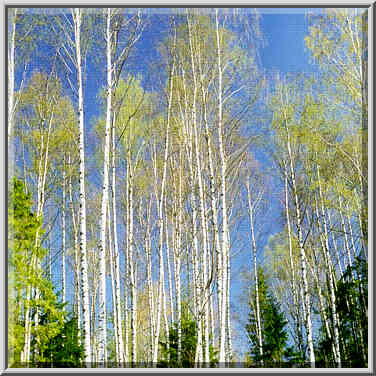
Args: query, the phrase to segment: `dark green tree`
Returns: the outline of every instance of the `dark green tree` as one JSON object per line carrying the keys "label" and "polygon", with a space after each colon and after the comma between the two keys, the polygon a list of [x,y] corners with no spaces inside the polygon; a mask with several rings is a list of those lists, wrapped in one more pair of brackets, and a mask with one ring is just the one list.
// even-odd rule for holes
{"label": "dark green tree", "polygon": [[[71,367],[80,367],[84,358],[84,351],[83,347],[79,342],[79,333],[77,319],[74,317],[64,322],[64,325],[58,334],[47,343],[44,349],[43,354],[45,361],[44,367],[58,368]],[[46,314],[42,319],[42,322],[49,319]]]}
{"label": "dark green tree", "polygon": [[247,366],[266,367],[280,367],[289,360],[290,357],[295,356],[291,348],[287,347],[288,336],[286,328],[287,322],[283,312],[281,312],[280,306],[267,286],[263,268],[258,267],[258,282],[260,305],[260,314],[262,337],[263,355],[260,354],[260,348],[257,333],[257,319],[255,310],[256,304],[253,288],[251,293],[249,302],[250,310],[248,323],[246,329],[248,335],[250,348],[246,362]]}
{"label": "dark green tree", "polygon": [[[361,258],[357,258],[353,264],[352,268],[348,267],[342,277],[337,283],[336,297],[337,311],[339,322],[340,349],[342,364],[343,367],[353,367],[360,368],[368,366],[368,298],[368,285],[367,262]],[[332,339],[327,337],[324,326],[322,324],[319,340],[316,351],[318,360],[323,367],[335,367],[332,350]]]}
{"label": "dark green tree", "polygon": [[[167,346],[167,342],[160,341],[161,349],[161,359],[158,364],[158,367],[181,368],[191,368],[195,366],[195,358],[197,342],[197,325],[189,311],[187,306],[183,305],[182,311],[181,334],[181,358],[179,362],[178,357],[178,323],[176,322],[171,325],[169,329],[169,346]],[[210,359],[210,367],[214,367],[218,362],[216,349],[211,344],[209,345]]]}

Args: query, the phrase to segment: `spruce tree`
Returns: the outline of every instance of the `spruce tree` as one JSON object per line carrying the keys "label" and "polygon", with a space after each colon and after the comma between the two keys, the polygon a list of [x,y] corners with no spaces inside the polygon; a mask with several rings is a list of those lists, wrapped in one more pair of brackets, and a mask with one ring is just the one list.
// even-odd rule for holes
{"label": "spruce tree", "polygon": [[[197,343],[197,323],[191,315],[187,306],[183,305],[182,309],[181,332],[181,360],[178,359],[178,322],[173,323],[169,328],[169,336],[168,347],[167,345],[167,341],[160,341],[161,349],[161,358],[158,364],[158,367],[180,368],[191,368],[195,366],[195,358]],[[210,367],[215,367],[218,362],[218,351],[209,343],[209,351]]]}
{"label": "spruce tree", "polygon": [[260,348],[257,333],[257,321],[255,309],[256,304],[254,291],[251,293],[249,303],[250,310],[248,323],[246,329],[249,340],[250,349],[247,355],[248,359],[248,366],[280,367],[282,362],[286,362],[288,334],[285,327],[287,324],[285,317],[273,295],[267,287],[266,280],[263,269],[259,266],[258,271],[258,282],[260,305],[261,324],[263,336],[262,341],[263,351],[263,355],[260,354]]}
{"label": "spruce tree", "polygon": [[[336,302],[338,309],[338,315],[340,319],[339,332],[341,340],[340,345],[341,357],[344,367],[356,367],[358,368],[367,367],[368,363],[366,355],[368,352],[368,315],[367,311],[368,303],[368,285],[367,262],[361,258],[357,258],[352,267],[348,266],[341,279],[337,281]],[[318,358],[321,366],[326,367],[336,367],[332,351],[332,338],[328,338],[325,331],[324,324],[322,324],[317,349]],[[362,348],[361,336],[363,336],[364,348]]]}

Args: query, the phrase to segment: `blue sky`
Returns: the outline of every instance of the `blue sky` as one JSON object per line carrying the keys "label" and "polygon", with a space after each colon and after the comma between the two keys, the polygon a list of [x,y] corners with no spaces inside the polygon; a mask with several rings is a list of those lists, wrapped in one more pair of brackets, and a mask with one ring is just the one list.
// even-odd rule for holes
{"label": "blue sky", "polygon": [[312,67],[309,63],[309,56],[304,44],[304,37],[308,32],[308,22],[304,14],[304,10],[300,10],[300,13],[288,13],[289,9],[286,9],[286,13],[262,13],[261,22],[262,31],[266,40],[266,46],[261,49],[261,61],[264,68],[270,73],[276,71],[283,73],[289,73],[306,71],[311,71]]}

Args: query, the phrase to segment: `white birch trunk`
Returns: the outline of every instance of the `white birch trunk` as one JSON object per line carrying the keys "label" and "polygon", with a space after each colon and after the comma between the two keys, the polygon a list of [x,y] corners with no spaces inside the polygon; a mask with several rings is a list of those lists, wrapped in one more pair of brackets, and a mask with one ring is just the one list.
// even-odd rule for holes
{"label": "white birch trunk", "polygon": [[[170,261],[170,246],[169,241],[168,226],[167,219],[166,217],[165,231],[166,251],[166,255],[167,269],[168,277],[169,297],[169,303],[170,309],[171,321],[174,322],[174,313],[173,294],[173,290],[172,277]],[[165,207],[167,207],[167,201],[165,197]]]}
{"label": "white birch trunk", "polygon": [[91,359],[90,330],[90,317],[89,296],[88,281],[86,231],[86,201],[85,178],[85,161],[84,138],[84,121],[83,98],[82,66],[81,55],[81,35],[82,9],[74,8],[72,11],[73,15],[75,40],[75,49],[77,61],[78,98],[79,132],[79,141],[80,163],[79,171],[80,191],[80,256],[81,278],[82,299],[83,307],[83,335],[84,341],[85,363],[90,366]]}
{"label": "white birch trunk", "polygon": [[[92,296],[90,309],[91,329],[91,362],[95,364],[98,362],[98,343],[97,336],[95,332],[96,323],[97,319],[96,310],[97,286],[97,278],[95,274],[93,275]],[[93,257],[91,261],[95,264],[96,263],[95,256],[93,253]]]}
{"label": "white birch trunk", "polygon": [[163,250],[163,206],[166,180],[167,172],[167,164],[169,149],[169,142],[170,120],[171,110],[172,104],[173,82],[173,77],[175,69],[175,64],[173,64],[172,69],[170,75],[170,83],[168,103],[165,149],[163,167],[163,173],[160,196],[158,199],[158,215],[159,237],[159,287],[158,300],[156,328],[154,335],[154,343],[153,364],[155,368],[158,360],[158,348],[160,331],[160,327],[162,308],[164,273]]}
{"label": "white birch trunk", "polygon": [[226,304],[226,317],[227,343],[226,360],[228,363],[229,367],[232,360],[232,336],[230,308],[230,254],[228,251],[226,257],[227,259],[227,283]]}
{"label": "white birch trunk", "polygon": [[288,191],[288,169],[285,161],[283,159],[284,170],[285,192],[285,204],[287,227],[288,231],[289,247],[289,257],[291,273],[291,281],[293,301],[294,306],[293,309],[296,313],[296,327],[299,344],[302,345],[302,333],[301,322],[299,316],[299,308],[298,303],[300,299],[298,294],[294,263],[293,256],[292,233],[289,208]]}
{"label": "white birch trunk", "polygon": [[112,242],[111,220],[110,203],[108,202],[107,212],[108,214],[107,224],[108,238],[108,249],[107,256],[109,260],[109,266],[111,282],[112,301],[113,313],[114,334],[115,350],[115,361],[118,365],[120,361],[119,347],[118,336],[119,338],[118,329],[117,315],[116,296],[115,278],[114,267],[114,254]]}
{"label": "white birch trunk", "polygon": [[115,115],[114,113],[112,124],[112,211],[113,215],[114,257],[115,288],[115,299],[117,320],[116,320],[118,328],[117,329],[117,339],[119,355],[119,362],[121,363],[125,362],[124,353],[123,332],[122,328],[121,305],[120,297],[121,293],[120,272],[120,260],[118,244],[117,227],[117,218],[116,195],[116,163],[115,156],[116,158],[115,128]]}
{"label": "white birch trunk", "polygon": [[309,294],[308,290],[308,286],[306,264],[306,257],[305,253],[303,235],[301,226],[302,222],[296,184],[294,167],[293,163],[293,159],[290,142],[290,134],[288,128],[287,123],[285,123],[287,136],[287,145],[290,163],[290,169],[293,191],[295,202],[297,224],[298,240],[299,244],[301,265],[301,269],[303,284],[303,288],[305,308],[306,314],[305,318],[307,337],[307,341],[309,353],[309,358],[311,367],[315,367],[315,358],[313,344],[312,326],[311,315],[311,307]]}
{"label": "white birch trunk", "polygon": [[[77,320],[79,333],[79,342],[81,345],[81,340],[80,336],[81,330],[81,300],[80,287],[81,283],[80,276],[80,261],[78,235],[78,231],[73,204],[72,185],[72,177],[70,173],[69,178],[69,192],[70,206],[72,215],[72,219],[74,238],[74,265],[75,271],[74,269],[75,283],[75,308],[76,306],[75,312],[77,316]],[[69,167],[71,163],[71,157],[69,153],[68,160]]]}
{"label": "white birch trunk", "polygon": [[107,87],[106,98],[107,102],[106,109],[106,122],[105,129],[104,152],[103,178],[101,212],[100,231],[99,266],[99,300],[98,323],[98,330],[99,342],[98,340],[99,361],[104,367],[105,359],[106,327],[106,264],[105,260],[106,250],[106,231],[107,209],[109,197],[108,191],[109,179],[109,162],[110,140],[111,121],[112,101],[112,68],[111,55],[112,51],[111,46],[112,41],[111,32],[111,8],[107,8],[106,27],[106,48],[107,70]]}
{"label": "white birch trunk", "polygon": [[134,232],[133,219],[134,214],[133,209],[133,172],[131,164],[131,157],[129,152],[128,154],[128,167],[127,171],[129,176],[129,182],[128,186],[129,192],[128,200],[129,210],[129,230],[128,228],[129,236],[129,269],[131,288],[131,334],[132,338],[131,359],[132,366],[134,366],[136,362],[137,358],[137,324],[136,320],[137,306],[136,276],[135,267],[136,262],[133,250],[134,246],[133,233]]}
{"label": "white birch trunk", "polygon": [[63,193],[62,214],[62,303],[65,303],[66,299],[66,273],[65,260],[66,238],[66,222],[65,224],[66,218],[65,219],[66,214],[65,210],[66,204],[66,176],[65,167],[66,169],[65,160],[65,155],[64,153],[64,158],[63,175],[62,180],[63,178]]}
{"label": "white birch trunk", "polygon": [[[342,211],[343,207],[342,206],[342,201],[339,197],[338,203],[339,201],[339,213],[340,213],[342,229],[344,237],[344,245],[346,252],[348,264],[349,267],[352,268],[352,261],[350,252],[350,248],[347,235],[347,230],[345,224],[344,217]],[[352,281],[356,280],[355,279],[354,276],[354,272],[353,270],[351,271]]]}
{"label": "white birch trunk", "polygon": [[[208,291],[207,280],[208,282],[207,273],[207,243],[208,245],[207,236],[206,214],[205,207],[201,165],[199,141],[197,126],[197,96],[198,86],[196,72],[196,65],[194,55],[193,42],[192,27],[189,19],[189,15],[187,15],[191,61],[192,70],[194,85],[192,111],[192,120],[194,144],[198,183],[199,187],[199,199],[201,223],[203,264],[202,267],[202,282],[200,288],[200,295],[203,296],[203,303],[199,307],[197,324],[198,326],[198,342],[196,350],[197,352],[196,356],[198,360],[198,366],[201,365],[203,358],[203,351],[202,344],[203,340],[202,335],[202,320],[207,328],[207,317]],[[204,333],[208,334],[207,329]],[[208,341],[208,335],[206,339]]]}
{"label": "white birch trunk", "polygon": [[361,203],[361,199],[358,194],[355,188],[354,188],[353,192],[356,200],[357,210],[357,214],[360,230],[361,235],[362,249],[363,255],[366,261],[368,261],[368,252],[367,244],[368,244],[367,240],[364,235],[364,225],[362,217],[363,211],[363,209]]}
{"label": "white birch trunk", "polygon": [[163,312],[165,327],[165,331],[166,347],[168,355],[167,361],[169,362],[170,361],[169,346],[169,329],[167,313],[167,300],[165,288],[163,286]]}
{"label": "white birch trunk", "polygon": [[[340,274],[340,278],[342,277],[343,273],[342,263],[341,258],[339,247],[338,248],[337,242],[334,236],[334,233],[335,232],[331,231],[331,237],[334,250],[334,254],[336,259]],[[330,210],[327,211],[328,217],[328,227],[331,228],[332,226]]]}
{"label": "white birch trunk", "polygon": [[[8,111],[8,148],[10,145],[10,138],[12,133],[15,111],[15,51],[16,29],[16,23],[18,8],[14,8],[10,21],[11,28],[8,49]],[[9,9],[9,12],[12,12],[12,9]]]}
{"label": "white birch trunk", "polygon": [[25,305],[26,305],[25,318],[25,325],[24,340],[24,344],[25,344],[21,352],[21,363],[27,363],[29,360],[29,353],[30,349],[28,345],[29,343],[29,338],[31,330],[30,308],[31,294],[31,286],[29,285],[26,290]]}
{"label": "white birch trunk", "polygon": [[347,201],[346,203],[346,218],[348,223],[349,233],[350,236],[352,253],[354,258],[357,257],[356,252],[356,250],[354,238],[352,228],[351,218],[349,212],[349,205]]}
{"label": "white birch trunk", "polygon": [[[197,226],[197,210],[194,189],[193,189],[189,196],[192,213],[192,226],[189,232],[192,236],[192,240],[193,245],[191,254],[186,257],[191,256],[191,262],[186,261],[192,265],[192,281],[189,280],[189,269],[188,272],[188,285],[192,282],[191,290],[193,290],[193,314],[197,322],[200,303],[199,302],[199,281],[198,260],[199,250]],[[188,92],[184,68],[182,68],[182,73],[184,96],[184,105],[185,103],[184,113],[180,108],[181,116],[184,126],[184,136],[183,136],[187,159],[190,180],[193,184],[195,177],[193,169],[193,142],[192,127],[189,121],[189,117],[188,113],[189,107],[187,95]],[[198,352],[196,350],[195,359],[195,363],[197,363]],[[200,341],[198,339],[198,347]]]}
{"label": "white birch trunk", "polygon": [[216,30],[217,52],[218,82],[218,133],[219,143],[220,165],[221,189],[220,195],[222,210],[222,263],[221,267],[222,277],[222,292],[220,312],[220,335],[219,364],[224,363],[226,359],[225,355],[226,329],[226,314],[227,310],[226,306],[227,300],[226,296],[227,286],[227,278],[230,278],[227,274],[227,255],[229,251],[229,237],[228,218],[226,196],[226,169],[227,171],[225,152],[223,142],[223,127],[222,123],[223,119],[222,81],[223,68],[221,58],[221,46],[218,15],[218,9],[216,9]]}
{"label": "white birch trunk", "polygon": [[152,278],[151,252],[151,240],[150,225],[151,217],[152,199],[150,199],[147,211],[146,228],[146,242],[145,242],[147,277],[148,295],[148,299],[150,312],[149,316],[150,336],[150,361],[154,353],[154,335],[155,317],[154,296]]}
{"label": "white birch trunk", "polygon": [[324,248],[325,257],[328,269],[330,299],[332,316],[334,333],[335,361],[337,367],[341,369],[341,359],[339,343],[339,337],[338,320],[336,306],[335,290],[333,276],[333,268],[329,252],[329,243],[328,230],[325,212],[324,206],[323,195],[322,188],[321,190],[320,171],[319,166],[317,166],[317,170],[319,186],[319,192],[321,208],[321,212],[323,221],[324,233],[324,237],[325,241]]}
{"label": "white birch trunk", "polygon": [[[317,266],[315,267],[316,271],[313,270],[313,269],[308,262],[308,266],[310,267],[312,275],[313,275],[315,279],[318,292],[319,302],[322,319],[323,322],[325,327],[326,334],[329,340],[333,339],[332,338],[331,332],[329,326],[329,321],[327,316],[326,313],[322,291],[319,279],[318,272],[319,272]],[[335,358],[336,358],[336,350],[334,344],[332,344],[332,351]]]}
{"label": "white birch trunk", "polygon": [[214,307],[214,297],[212,293],[210,296],[210,303],[209,307],[210,315],[210,324],[211,344],[214,349],[215,347],[215,326]]}
{"label": "white birch trunk", "polygon": [[181,165],[179,169],[179,177],[178,200],[178,229],[177,242],[176,265],[176,270],[175,274],[176,282],[175,288],[176,288],[177,305],[178,337],[178,362],[182,361],[181,360],[182,344],[182,325],[181,296],[181,281],[180,277],[181,267],[182,241],[183,210],[182,189],[182,183],[183,178],[182,173],[183,169],[182,162],[182,148],[180,145],[179,152],[179,159]]}
{"label": "white birch trunk", "polygon": [[[218,214],[215,189],[214,178],[213,155],[211,140],[208,124],[207,115],[207,105],[206,101],[207,95],[202,81],[203,75],[200,62],[200,55],[198,61],[198,65],[201,81],[201,91],[203,102],[203,117],[205,128],[205,136],[207,148],[209,171],[209,179],[210,203],[212,226],[214,233],[213,239],[214,245],[214,252],[216,259],[216,265],[213,264],[211,270],[211,279],[214,280],[214,276],[217,275],[217,289],[219,300],[219,306],[221,306],[221,297],[223,288],[222,277],[218,270],[221,270],[222,266],[222,255],[220,249],[220,244],[218,224]],[[213,303],[213,297],[210,295],[211,304],[210,309],[211,319],[212,317],[211,325],[213,346],[214,348],[214,326]],[[209,357],[209,351],[208,347],[209,343],[207,343],[206,356]],[[205,338],[207,338],[207,333],[205,333]]]}
{"label": "white birch trunk", "polygon": [[126,240],[125,257],[124,290],[124,311],[125,319],[124,317],[125,325],[125,362],[129,363],[130,359],[129,358],[129,324],[128,309],[129,291],[130,283],[129,279],[130,269],[130,254],[129,250],[130,246],[129,236],[130,222],[129,199],[129,165],[127,159],[126,164],[126,216],[125,214],[126,222]]}
{"label": "white birch trunk", "polygon": [[[47,138],[45,144],[43,132],[41,135],[41,139],[38,169],[37,202],[37,218],[42,218],[45,201],[45,189],[47,172],[49,153],[49,145],[52,126],[53,114],[52,110],[48,122]],[[30,359],[31,335],[31,323],[30,310],[27,310],[25,317],[25,339],[23,353],[25,357],[23,361],[28,362]],[[39,308],[37,305],[34,312],[34,319],[36,338],[36,343],[35,352],[39,351],[40,338],[38,334],[39,316]],[[31,259],[31,264],[34,269],[34,273],[41,274],[41,267],[40,260],[34,255]],[[41,227],[39,227],[36,232],[34,245],[36,249],[40,248],[40,235]],[[34,290],[36,300],[40,299],[40,292],[38,288],[31,285],[30,295],[30,299]]]}
{"label": "white birch trunk", "polygon": [[[250,222],[251,236],[252,241],[253,259],[253,268],[255,284],[256,304],[257,331],[258,335],[260,353],[261,359],[263,356],[263,348],[262,331],[260,315],[260,304],[259,295],[258,282],[257,259],[257,249],[254,231],[253,207],[251,198],[251,194],[248,180],[246,186],[247,187],[248,205]],[[263,365],[263,360],[261,360],[261,365]]]}

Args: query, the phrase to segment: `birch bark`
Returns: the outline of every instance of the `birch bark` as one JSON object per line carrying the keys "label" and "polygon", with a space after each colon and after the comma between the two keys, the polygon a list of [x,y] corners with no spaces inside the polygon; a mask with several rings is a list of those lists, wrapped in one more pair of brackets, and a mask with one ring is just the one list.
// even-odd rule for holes
{"label": "birch bark", "polygon": [[82,300],[83,306],[83,326],[82,330],[86,365],[90,367],[91,357],[90,332],[90,316],[89,299],[88,280],[87,257],[86,224],[86,200],[85,175],[84,122],[83,95],[82,67],[81,50],[81,39],[82,9],[78,8],[74,8],[72,11],[74,26],[75,48],[77,63],[78,98],[79,132],[79,141],[80,163],[79,171],[80,193],[80,256]]}
{"label": "birch bark", "polygon": [[[248,205],[250,224],[252,244],[253,256],[253,270],[255,282],[256,310],[257,325],[257,329],[259,344],[260,353],[261,359],[263,356],[263,348],[262,331],[260,315],[260,303],[259,296],[257,266],[257,256],[256,252],[257,250],[255,236],[254,231],[254,227],[253,208],[250,188],[248,180],[246,186],[247,189]],[[261,360],[261,365],[263,365],[263,360]]]}
{"label": "birch bark", "polygon": [[302,229],[301,227],[302,221],[296,183],[294,166],[292,153],[291,149],[290,138],[290,133],[287,125],[287,121],[285,121],[285,125],[287,138],[287,146],[289,158],[290,166],[290,171],[294,196],[296,212],[296,224],[298,235],[298,240],[299,244],[301,265],[301,269],[303,284],[303,288],[305,308],[306,314],[305,319],[307,335],[307,341],[309,352],[309,358],[311,367],[315,367],[315,358],[313,344],[312,328],[311,313],[311,307],[309,294],[308,290],[308,286],[306,264],[306,256],[304,247],[304,243]]}
{"label": "birch bark", "polygon": [[158,300],[157,315],[156,328],[154,336],[154,342],[153,365],[156,367],[158,359],[158,349],[160,330],[160,325],[162,309],[163,292],[164,274],[163,249],[163,206],[167,172],[167,164],[169,149],[169,142],[170,120],[172,103],[173,83],[173,79],[175,68],[175,64],[174,62],[170,74],[169,93],[168,104],[167,119],[165,143],[165,148],[163,166],[163,172],[160,196],[158,199],[158,215],[159,237],[159,287]]}
{"label": "birch bark", "polygon": [[108,190],[109,180],[109,163],[110,141],[112,102],[112,61],[111,63],[112,47],[111,19],[112,13],[111,8],[107,8],[106,27],[106,51],[107,69],[106,118],[104,148],[103,182],[102,191],[101,216],[101,221],[99,257],[99,303],[98,326],[98,331],[99,341],[98,345],[99,357],[99,362],[105,366],[106,320],[106,249],[106,229],[107,211],[109,196]]}
{"label": "birch bark", "polygon": [[150,358],[151,360],[154,353],[154,345],[155,317],[154,296],[152,280],[152,275],[151,252],[151,236],[150,225],[151,219],[152,199],[150,199],[147,211],[146,226],[146,239],[145,243],[146,253],[147,283],[148,289],[148,298],[150,313],[149,317],[150,335],[150,352],[151,350]]}
{"label": "birch bark", "polygon": [[117,224],[117,216],[116,193],[116,162],[115,123],[116,115],[114,112],[112,123],[112,203],[113,225],[113,232],[114,240],[113,238],[114,248],[114,263],[115,285],[115,298],[117,321],[117,339],[119,355],[119,363],[125,363],[124,353],[123,330],[121,310],[121,304],[120,297],[121,293],[120,272],[120,261],[118,241]]}
{"label": "birch bark", "polygon": [[66,297],[66,273],[65,260],[66,238],[66,223],[65,225],[66,217],[65,219],[66,214],[65,210],[66,206],[66,176],[65,167],[66,169],[65,160],[65,155],[64,153],[64,158],[63,175],[62,179],[63,181],[63,192],[62,213],[62,267],[62,302],[65,303]]}
{"label": "birch bark", "polygon": [[17,18],[18,8],[17,8],[7,10],[13,13],[11,16],[10,21],[11,28],[8,49],[8,103],[8,146],[9,148],[11,134],[13,126],[15,109],[15,50],[16,28],[16,24]]}
{"label": "birch bark", "polygon": [[221,191],[220,194],[222,210],[222,280],[222,292],[220,314],[220,338],[219,361],[220,364],[225,362],[226,322],[226,315],[227,309],[226,305],[227,301],[226,293],[227,289],[227,278],[229,277],[227,274],[227,255],[229,251],[229,236],[228,219],[226,195],[226,172],[227,166],[223,141],[223,120],[222,79],[223,74],[221,44],[219,26],[218,7],[216,10],[216,31],[217,53],[218,83],[218,134],[219,144]]}
{"label": "birch bark", "polygon": [[[79,252],[78,229],[75,211],[74,212],[73,198],[72,177],[69,173],[69,196],[73,227],[74,245],[74,265],[75,287],[75,305],[76,309],[75,310],[77,318],[79,333],[81,332],[81,300],[80,287],[81,283],[80,278],[80,257]],[[69,153],[68,158],[68,165],[71,166],[71,156]],[[81,337],[78,342],[81,344]]]}
{"label": "birch bark", "polygon": [[331,309],[333,324],[334,333],[335,359],[336,366],[341,369],[341,357],[339,343],[339,333],[337,312],[336,305],[335,290],[333,276],[333,267],[331,261],[329,250],[329,241],[328,230],[325,212],[324,205],[324,200],[321,186],[320,169],[317,165],[317,169],[319,188],[319,196],[320,200],[321,212],[323,222],[324,232],[324,248],[325,258],[327,265],[328,269],[329,287],[330,297]]}
{"label": "birch bark", "polygon": [[288,171],[287,166],[285,161],[283,159],[284,170],[285,192],[285,204],[287,227],[288,231],[289,247],[289,256],[291,273],[292,291],[294,309],[296,312],[296,328],[298,332],[298,338],[302,337],[300,325],[298,303],[299,299],[296,286],[296,281],[295,270],[293,260],[292,234],[291,226],[289,209],[288,186]]}

